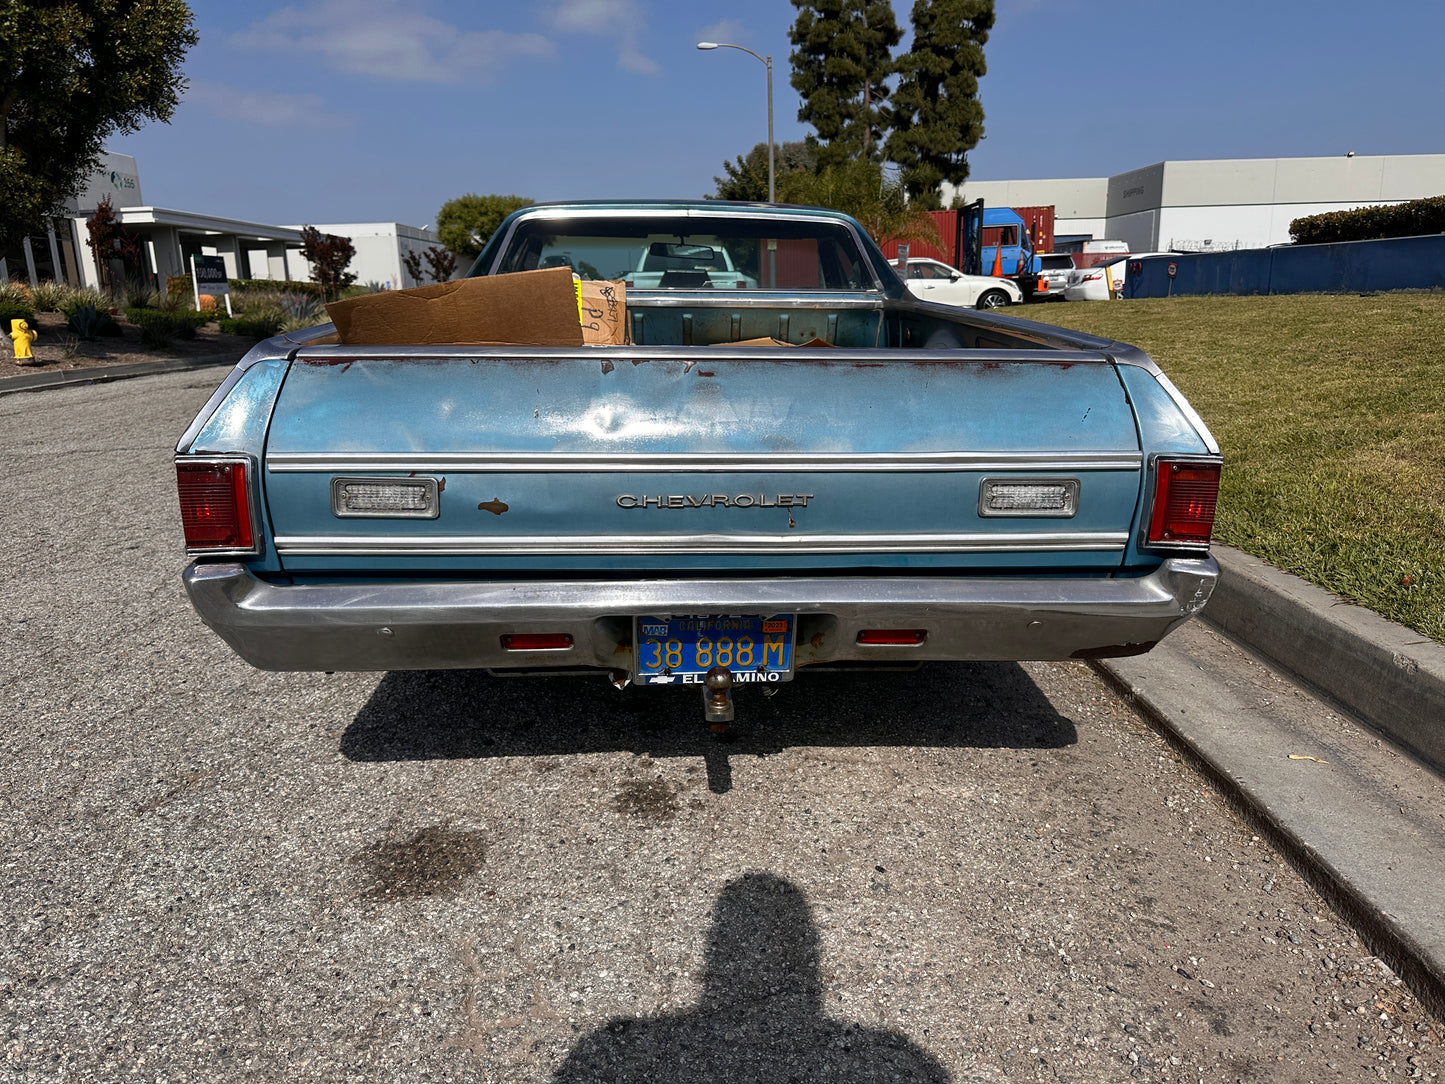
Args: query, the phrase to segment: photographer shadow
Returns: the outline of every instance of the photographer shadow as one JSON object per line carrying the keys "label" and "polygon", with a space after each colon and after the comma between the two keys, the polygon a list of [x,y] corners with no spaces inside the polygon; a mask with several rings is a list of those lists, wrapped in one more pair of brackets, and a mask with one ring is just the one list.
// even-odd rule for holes
{"label": "photographer shadow", "polygon": [[579,1040],[552,1078],[553,1084],[604,1080],[617,1083],[666,1081],[670,1084],[746,1081],[756,1084],[843,1084],[866,1081],[947,1084],[949,1075],[938,1061],[900,1033],[845,1022],[825,1015],[819,937],[803,893],[785,878],[754,871],[727,883],[715,904],[706,951],[702,994],[695,1008],[659,1017],[616,1017]]}
{"label": "photographer shadow", "polygon": [[654,757],[701,757],[707,764],[710,790],[721,794],[730,788],[730,756],[775,754],[794,747],[1062,748],[1078,743],[1074,722],[1059,714],[1026,671],[1016,663],[933,663],[913,672],[802,672],[770,697],[758,686],[744,686],[735,694],[737,720],[730,743],[719,743],[703,724],[700,688],[630,688],[619,691],[598,677],[503,678],[475,670],[397,671],[386,674],[343,734],[340,750],[348,759],[361,762],[558,756],[621,751]]}

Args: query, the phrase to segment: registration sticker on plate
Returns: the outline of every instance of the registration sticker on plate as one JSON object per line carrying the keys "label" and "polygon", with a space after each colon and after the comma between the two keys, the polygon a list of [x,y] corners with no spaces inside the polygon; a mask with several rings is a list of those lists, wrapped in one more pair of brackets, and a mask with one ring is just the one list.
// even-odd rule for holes
{"label": "registration sticker on plate", "polygon": [[637,646],[637,679],[639,684],[701,684],[706,673],[715,666],[727,667],[737,684],[786,681],[792,678],[794,649],[794,614],[763,616],[641,616],[636,618],[634,642]]}

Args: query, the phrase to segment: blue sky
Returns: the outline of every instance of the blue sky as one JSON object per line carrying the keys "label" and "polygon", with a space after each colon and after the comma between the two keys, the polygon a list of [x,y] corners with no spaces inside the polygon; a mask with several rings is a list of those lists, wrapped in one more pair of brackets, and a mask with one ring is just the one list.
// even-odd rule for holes
{"label": "blue sky", "polygon": [[[804,137],[789,76],[787,31],[796,13],[789,0],[537,0],[509,3],[438,0],[199,0],[193,4],[201,40],[185,64],[191,86],[172,123],[111,140],[110,149],[138,157],[144,199],[149,204],[266,223],[392,221],[429,226],[443,201],[466,192],[518,194],[534,198],[697,197],[711,192],[724,162],[766,138],[766,73],[763,65],[739,50],[696,51],[697,40],[730,41],[774,58],[775,138],[780,142]],[[1445,153],[1444,0],[1400,0],[1374,5],[1336,0],[1000,0],[981,92],[988,134],[970,157],[975,180],[1104,176],[1167,159]],[[894,0],[904,29],[912,0]]]}

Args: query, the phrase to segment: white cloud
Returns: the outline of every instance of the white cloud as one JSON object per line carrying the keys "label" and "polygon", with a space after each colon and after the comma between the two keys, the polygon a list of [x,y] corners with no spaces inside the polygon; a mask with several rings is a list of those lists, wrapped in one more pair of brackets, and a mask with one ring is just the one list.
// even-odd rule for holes
{"label": "white cloud", "polygon": [[743,24],[739,20],[729,19],[724,19],[701,29],[698,33],[698,41],[706,41],[735,44],[744,44],[748,32]]}
{"label": "white cloud", "polygon": [[322,97],[312,94],[299,95],[251,90],[214,82],[193,80],[185,96],[185,103],[197,105],[225,120],[274,127],[313,129],[347,127],[353,123],[353,118],[328,112]]}
{"label": "white cloud", "polygon": [[550,10],[550,22],[558,31],[587,35],[612,40],[616,44],[619,66],[628,71],[648,75],[661,73],[661,67],[641,51],[637,43],[646,27],[640,5],[634,0],[560,0]]}
{"label": "white cloud", "polygon": [[417,1],[407,5],[400,0],[313,0],[306,4],[280,9],[229,40],[239,48],[319,54],[333,70],[387,80],[444,83],[490,82],[512,58],[520,56],[550,56],[553,44],[541,34],[513,34],[499,30],[467,31],[417,10]]}

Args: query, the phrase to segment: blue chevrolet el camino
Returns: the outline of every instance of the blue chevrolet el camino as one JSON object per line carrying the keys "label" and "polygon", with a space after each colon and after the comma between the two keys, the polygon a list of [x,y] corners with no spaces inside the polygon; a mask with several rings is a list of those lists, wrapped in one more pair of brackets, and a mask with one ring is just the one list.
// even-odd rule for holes
{"label": "blue chevrolet el camino", "polygon": [[190,564],[183,579],[197,612],[242,658],[262,669],[331,671],[471,667],[519,671],[591,669],[619,684],[700,686],[709,721],[731,719],[734,685],[788,681],[803,667],[944,660],[1048,660],[1143,653],[1206,604],[1219,572],[1208,550],[1222,459],[1210,431],[1156,365],[1137,348],[1012,318],[918,301],[852,218],[816,208],[706,202],[537,204],[505,220],[470,273],[510,278],[462,287],[541,282],[515,273],[564,267],[585,284],[632,279],[611,345],[517,334],[500,343],[437,343],[437,336],[337,335],[331,326],[261,343],[237,365],[179,441],[175,461]]}

